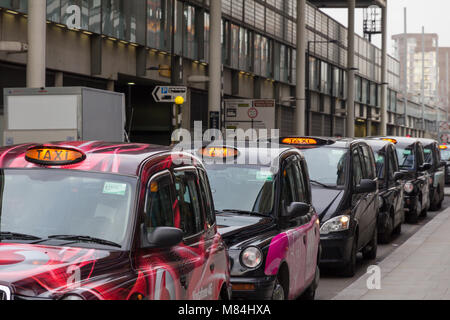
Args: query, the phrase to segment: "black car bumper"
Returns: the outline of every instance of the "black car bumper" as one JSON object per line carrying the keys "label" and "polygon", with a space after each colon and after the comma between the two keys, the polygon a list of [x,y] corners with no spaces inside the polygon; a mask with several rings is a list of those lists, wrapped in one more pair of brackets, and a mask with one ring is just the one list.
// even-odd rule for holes
{"label": "black car bumper", "polygon": [[347,231],[348,232],[342,232],[334,233],[326,235],[321,235],[321,239],[322,253],[320,262],[320,266],[325,268],[330,267],[342,267],[346,265],[350,262],[350,258],[353,244],[354,240],[354,236],[351,232]]}
{"label": "black car bumper", "polygon": [[[265,277],[246,278],[240,277],[231,277],[230,281],[232,286],[232,299],[243,300],[272,300],[273,292],[276,280],[276,276],[267,276]],[[246,290],[242,289],[242,285],[250,285],[254,288]]]}

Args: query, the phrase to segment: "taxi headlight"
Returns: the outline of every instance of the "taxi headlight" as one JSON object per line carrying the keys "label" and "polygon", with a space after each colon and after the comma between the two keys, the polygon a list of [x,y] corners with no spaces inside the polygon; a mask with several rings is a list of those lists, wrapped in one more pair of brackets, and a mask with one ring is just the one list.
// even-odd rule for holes
{"label": "taxi headlight", "polygon": [[350,226],[350,217],[346,215],[342,215],[344,216],[339,216],[329,220],[329,221],[325,222],[321,228],[320,231],[321,234],[324,235],[334,232],[338,232],[348,230]]}
{"label": "taxi headlight", "polygon": [[76,295],[71,294],[73,295],[68,295],[63,298],[62,300],[80,301],[81,301],[85,300],[80,296]]}
{"label": "taxi headlight", "polygon": [[262,252],[259,248],[255,247],[247,247],[241,254],[241,261],[244,266],[248,268],[254,269],[260,266],[262,262],[262,258],[263,256]]}
{"label": "taxi headlight", "polygon": [[414,186],[411,182],[407,182],[404,187],[405,192],[408,193],[408,194],[413,192],[414,190]]}

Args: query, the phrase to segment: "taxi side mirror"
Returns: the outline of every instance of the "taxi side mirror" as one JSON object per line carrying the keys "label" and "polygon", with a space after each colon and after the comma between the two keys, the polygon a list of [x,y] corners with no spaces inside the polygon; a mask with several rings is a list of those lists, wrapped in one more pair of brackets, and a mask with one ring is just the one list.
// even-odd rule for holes
{"label": "taxi side mirror", "polygon": [[287,207],[285,216],[291,218],[303,217],[309,214],[310,210],[310,206],[305,203],[295,202],[291,204],[291,205]]}
{"label": "taxi side mirror", "polygon": [[424,164],[419,167],[419,171],[424,172],[429,170],[433,167],[432,166],[430,163],[426,163]]}
{"label": "taxi side mirror", "polygon": [[179,244],[183,241],[183,237],[184,235],[182,230],[177,228],[165,227],[159,227],[150,232],[141,232],[144,238],[143,245],[146,248],[157,248],[161,249],[174,247]]}
{"label": "taxi side mirror", "polygon": [[367,179],[363,179],[360,184],[356,188],[355,193],[359,194],[376,192],[378,187],[377,182],[373,180]]}

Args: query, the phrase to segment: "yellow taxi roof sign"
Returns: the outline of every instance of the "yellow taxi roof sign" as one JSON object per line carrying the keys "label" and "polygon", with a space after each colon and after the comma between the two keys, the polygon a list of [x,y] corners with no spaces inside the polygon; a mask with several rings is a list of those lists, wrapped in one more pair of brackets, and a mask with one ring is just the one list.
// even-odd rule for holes
{"label": "yellow taxi roof sign", "polygon": [[205,157],[214,158],[229,158],[233,157],[234,158],[238,156],[239,155],[239,151],[235,148],[227,147],[205,147],[201,149],[200,150],[200,154]]}
{"label": "yellow taxi roof sign", "polygon": [[50,166],[60,166],[76,164],[85,160],[86,156],[83,152],[72,148],[68,148],[53,146],[39,146],[30,148],[26,153],[25,158],[28,162],[34,163],[39,165]]}

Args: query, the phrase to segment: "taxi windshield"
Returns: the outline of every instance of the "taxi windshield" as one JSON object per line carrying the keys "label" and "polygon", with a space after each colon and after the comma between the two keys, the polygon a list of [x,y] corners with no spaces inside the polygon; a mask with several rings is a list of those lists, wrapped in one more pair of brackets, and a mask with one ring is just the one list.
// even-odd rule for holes
{"label": "taxi windshield", "polygon": [[397,146],[397,149],[396,149],[399,161],[399,165],[400,169],[413,170],[414,170],[415,166],[415,156],[413,151],[413,147],[401,148],[403,147]]}
{"label": "taxi windshield", "polygon": [[[105,245],[109,242],[121,247],[125,244],[127,231],[133,206],[136,183],[136,179],[124,176],[63,170],[15,170],[9,169],[0,171],[0,234],[20,234],[29,235],[45,240],[51,238],[66,237],[70,236],[74,239],[78,237],[92,238],[104,240]],[[103,243],[97,240],[96,244]]]}
{"label": "taxi windshield", "polygon": [[274,194],[275,176],[271,172],[269,167],[246,165],[216,165],[206,165],[213,195],[216,210],[221,211],[233,211],[254,214],[268,215],[272,212],[274,201]]}
{"label": "taxi windshield", "polygon": [[444,161],[450,161],[450,149],[446,150],[448,149],[444,150],[441,150],[441,159]]}
{"label": "taxi windshield", "polygon": [[435,164],[433,162],[432,146],[424,148],[425,159],[425,163]]}
{"label": "taxi windshield", "polygon": [[302,150],[307,162],[308,166],[310,179],[313,184],[320,184],[332,187],[341,187],[345,186],[346,174],[347,149],[339,148],[332,148],[324,147],[322,148],[315,148]]}

